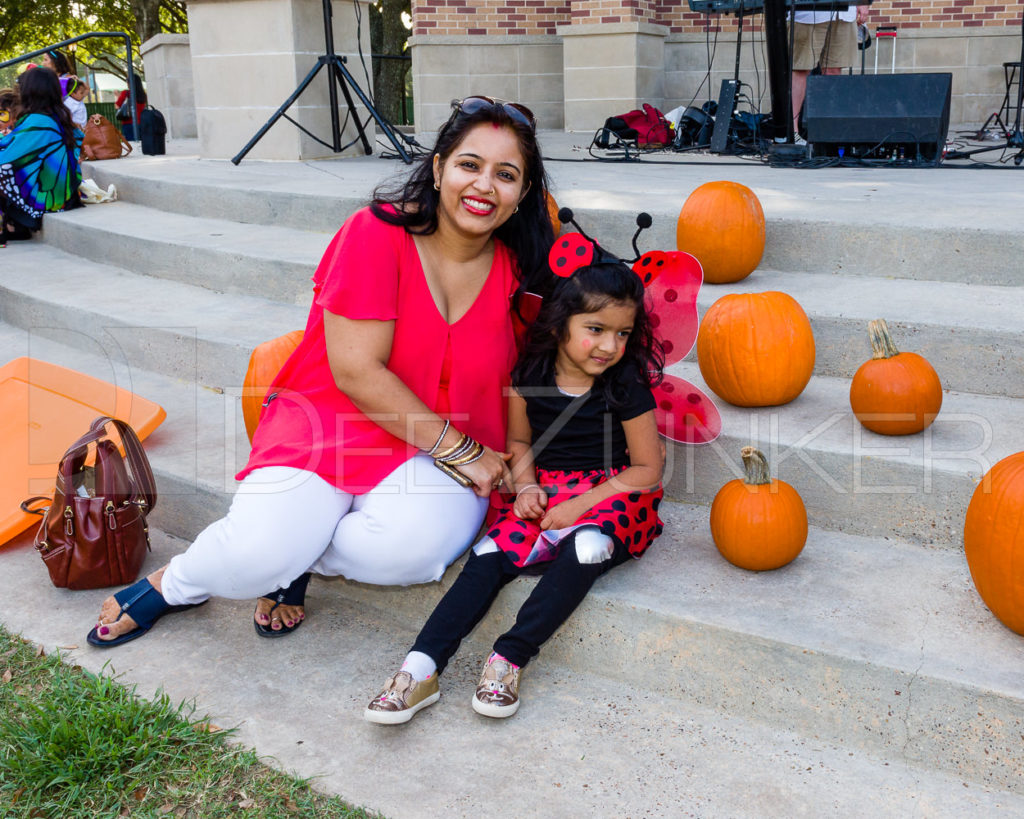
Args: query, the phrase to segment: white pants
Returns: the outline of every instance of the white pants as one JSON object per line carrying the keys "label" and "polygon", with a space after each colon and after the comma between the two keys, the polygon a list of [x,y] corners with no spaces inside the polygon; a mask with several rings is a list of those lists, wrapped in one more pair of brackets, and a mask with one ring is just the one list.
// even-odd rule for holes
{"label": "white pants", "polygon": [[483,520],[488,502],[437,470],[428,456],[419,454],[393,472],[368,494],[353,496],[335,487],[313,473],[289,467],[267,467],[255,470],[241,482],[227,515],[204,529],[188,549],[172,559],[162,579],[162,594],[170,605],[198,603],[212,596],[240,599],[259,597],[285,587],[306,571],[380,585],[406,585],[439,580],[445,569],[471,544]]}

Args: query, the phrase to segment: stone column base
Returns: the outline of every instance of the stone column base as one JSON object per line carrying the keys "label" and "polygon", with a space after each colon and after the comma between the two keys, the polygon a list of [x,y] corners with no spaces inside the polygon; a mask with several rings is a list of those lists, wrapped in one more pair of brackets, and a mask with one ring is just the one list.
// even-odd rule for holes
{"label": "stone column base", "polygon": [[140,51],[144,61],[147,93],[150,104],[163,114],[168,128],[167,137],[171,139],[180,138],[195,138],[197,134],[194,92],[189,38],[188,34],[159,34],[142,43]]}
{"label": "stone column base", "polygon": [[634,109],[645,101],[663,110],[664,102],[664,41],[669,31],[666,27],[647,23],[627,22],[560,26],[556,32],[563,38],[565,129],[571,131],[592,131],[601,126],[608,117]]}
{"label": "stone column base", "polygon": [[480,35],[466,36],[444,35],[427,36],[419,35],[409,39],[413,61],[414,117],[417,129],[430,131],[439,128],[451,114],[450,100],[476,94],[520,102],[534,111],[540,128],[563,128],[562,81],[562,43],[556,35]]}
{"label": "stone column base", "polygon": [[[326,49],[321,1],[317,0],[189,0],[188,7],[197,127],[201,155],[205,158],[229,158],[236,155],[292,94]],[[297,160],[338,156],[282,117],[248,154],[247,158]],[[368,71],[370,56],[367,0],[363,0],[361,31],[357,32],[356,17],[351,2],[334,0],[333,29],[335,52],[348,58],[347,68],[357,83],[366,83],[357,51],[357,36],[361,38]],[[332,143],[328,91],[329,73],[325,66],[287,111],[290,117],[328,144]],[[357,133],[350,120],[342,135],[343,144],[356,139]],[[339,119],[344,123],[348,108],[339,87]],[[353,94],[358,121],[366,121],[368,113]],[[362,145],[358,141],[342,155],[363,155]],[[366,128],[371,147],[376,136],[372,118]]]}

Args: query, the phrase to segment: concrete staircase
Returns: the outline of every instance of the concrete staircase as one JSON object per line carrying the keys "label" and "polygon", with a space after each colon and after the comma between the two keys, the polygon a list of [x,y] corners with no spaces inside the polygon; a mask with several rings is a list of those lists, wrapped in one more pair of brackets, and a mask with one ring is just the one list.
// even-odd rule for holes
{"label": "concrete staircase", "polygon": [[[457,567],[438,585],[385,590],[338,580],[314,582],[309,595],[310,623],[289,640],[256,642],[246,624],[251,604],[223,601],[159,625],[161,633],[119,650],[115,663],[143,686],[162,686],[244,726],[240,737],[351,800],[399,816],[475,815],[493,799],[512,800],[521,816],[961,815],[1024,815],[1024,640],[997,623],[974,592],[961,549],[963,514],[981,474],[998,459],[1024,448],[1024,370],[1017,354],[1021,338],[1020,240],[1010,221],[967,229],[948,221],[993,181],[953,194],[939,172],[823,171],[817,176],[750,166],[635,167],[628,192],[609,167],[550,164],[556,196],[613,248],[626,249],[633,217],[641,207],[655,214],[655,231],[645,247],[673,247],[674,218],[687,192],[712,177],[740,180],[759,192],[769,217],[769,248],[762,268],[742,283],[702,289],[700,311],[727,292],[783,289],[800,301],[812,320],[818,349],[815,377],[802,395],[788,406],[749,411],[721,403],[724,435],[711,446],[671,448],[665,534],[642,562],[608,575],[527,673],[524,708],[510,725],[495,725],[467,712],[479,658],[528,593],[529,581],[512,584],[445,676],[442,702],[402,730],[386,731],[361,723],[362,705],[392,668]],[[168,420],[146,441],[162,496],[151,522],[161,531],[153,564],[182,549],[201,528],[224,513],[248,450],[237,399],[252,346],[303,324],[310,297],[308,279],[332,232],[394,167],[373,158],[316,163],[217,163],[181,156],[87,165],[99,185],[117,184],[121,202],[47,217],[43,240],[8,247],[0,276],[0,360],[29,354],[113,380],[167,407]],[[767,452],[775,473],[801,491],[813,526],[801,558],[780,571],[756,574],[733,568],[718,556],[707,528],[707,504],[721,485],[739,472],[739,448],[754,440]],[[933,363],[947,389],[940,419],[923,435],[889,439],[863,430],[848,411],[849,378],[870,354],[865,324],[885,316],[901,349],[919,351]],[[5,575],[45,589],[28,609],[0,606],[4,623],[53,646],[80,640],[103,593],[70,595],[46,588],[42,568],[11,548],[0,552]],[[871,208],[842,191],[874,187],[894,194]],[[856,253],[867,235],[892,252],[880,259]],[[693,356],[671,370],[703,387]],[[72,657],[97,670],[108,657],[90,649]]]}

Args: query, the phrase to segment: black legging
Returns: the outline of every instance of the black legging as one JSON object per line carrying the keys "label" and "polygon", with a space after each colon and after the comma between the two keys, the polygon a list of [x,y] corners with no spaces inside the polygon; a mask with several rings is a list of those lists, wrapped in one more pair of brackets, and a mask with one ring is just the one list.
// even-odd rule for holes
{"label": "black legging", "polygon": [[472,553],[456,581],[435,608],[420,632],[412,649],[430,656],[437,663],[438,673],[442,672],[460,644],[484,616],[503,587],[525,571],[542,567],[543,574],[519,611],[514,625],[494,643],[493,650],[517,665],[524,666],[538,653],[541,646],[568,618],[583,600],[596,580],[610,569],[629,559],[628,549],[616,542],[610,556],[598,562],[581,563],[576,555],[575,536],[578,531],[561,543],[557,557],[549,563],[535,565],[526,569],[517,566],[501,551],[479,555]]}

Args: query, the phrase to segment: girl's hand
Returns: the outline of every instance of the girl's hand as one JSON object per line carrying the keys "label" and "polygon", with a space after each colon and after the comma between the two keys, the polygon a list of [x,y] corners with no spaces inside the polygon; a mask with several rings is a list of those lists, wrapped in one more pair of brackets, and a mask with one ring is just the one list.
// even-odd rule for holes
{"label": "girl's hand", "polygon": [[548,502],[548,496],[539,486],[533,485],[525,488],[517,494],[513,508],[515,514],[521,519],[539,519],[543,514]]}
{"label": "girl's hand", "polygon": [[545,530],[557,530],[571,526],[591,508],[591,504],[580,495],[555,506],[543,516],[540,522],[541,528]]}
{"label": "girl's hand", "polygon": [[483,455],[477,460],[469,464],[459,466],[456,468],[474,482],[473,490],[479,497],[489,497],[501,484],[509,487],[513,486],[511,473],[507,465],[508,460],[512,458],[510,454],[497,452],[485,446]]}

